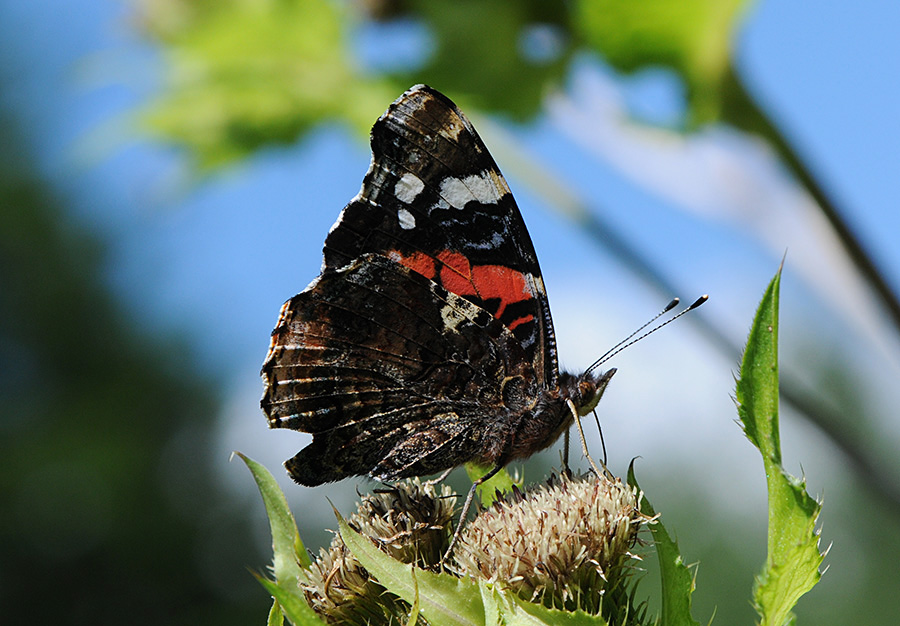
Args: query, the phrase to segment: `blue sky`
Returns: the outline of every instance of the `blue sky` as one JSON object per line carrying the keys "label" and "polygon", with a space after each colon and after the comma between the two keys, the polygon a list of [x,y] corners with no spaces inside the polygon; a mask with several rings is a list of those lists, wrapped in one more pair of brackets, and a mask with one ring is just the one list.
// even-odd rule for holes
{"label": "blue sky", "polygon": [[[318,274],[322,240],[343,205],[356,193],[369,161],[368,148],[342,127],[321,128],[295,147],[266,151],[240,167],[191,189],[183,186],[182,163],[170,148],[132,135],[125,117],[155,92],[161,78],[159,53],[134,32],[127,4],[108,0],[6,2],[0,3],[4,71],[11,72],[17,88],[0,96],[18,109],[43,171],[73,201],[74,217],[110,241],[109,281],[141,324],[184,335],[207,367],[226,383],[230,396],[218,437],[224,454],[236,447],[274,468],[303,444],[302,435],[267,431],[256,403],[261,392],[258,372],[280,304]],[[563,97],[548,103],[548,113],[529,127],[514,127],[497,120],[485,139],[506,137],[609,219],[685,290],[685,301],[709,291],[707,314],[719,317],[740,343],[756,303],[785,250],[788,254],[784,319],[798,342],[815,340],[815,332],[831,328],[868,356],[870,338],[841,321],[855,312],[834,313],[815,280],[840,300],[858,303],[853,286],[832,266],[804,213],[781,210],[804,201],[762,147],[720,130],[659,152],[684,169],[683,180],[709,180],[686,190],[710,191],[731,162],[750,174],[736,182],[752,188],[761,210],[749,218],[715,193],[688,211],[678,200],[678,180],[658,182],[663,191],[649,191],[639,167],[645,151],[669,140],[660,137],[639,139],[598,112],[596,128],[580,137],[568,127],[567,107],[601,92],[641,110],[663,115],[678,104],[677,84],[657,72],[622,81],[596,61],[584,61]],[[760,2],[748,19],[737,50],[738,66],[749,84],[847,212],[848,218],[900,290],[900,212],[896,206],[900,193],[900,41],[900,4],[891,2],[811,3],[796,1]],[[622,354],[613,365],[621,369],[604,401],[604,427],[616,470],[634,456],[664,451],[689,468],[707,450],[722,464],[721,485],[707,488],[724,492],[735,478],[756,470],[756,458],[733,424],[733,363],[712,351],[685,322]],[[581,368],[664,305],[665,297],[648,290],[558,214],[548,211],[528,184],[493,151],[514,190],[538,250],[553,309],[564,367]],[[813,483],[841,463],[838,457],[795,454],[793,471],[800,457]],[[895,377],[897,364],[884,355],[866,359],[876,376]],[[806,439],[808,426],[786,422],[785,445]],[[618,148],[637,147],[631,163]],[[879,397],[887,405],[893,391],[884,389]],[[820,326],[806,327],[810,314]]]}

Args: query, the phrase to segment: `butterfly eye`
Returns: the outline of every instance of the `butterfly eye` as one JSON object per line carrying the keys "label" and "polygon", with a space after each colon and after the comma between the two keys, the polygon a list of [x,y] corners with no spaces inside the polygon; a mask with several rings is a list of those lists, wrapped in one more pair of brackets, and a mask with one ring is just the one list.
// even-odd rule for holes
{"label": "butterfly eye", "polygon": [[582,403],[588,402],[592,397],[598,390],[597,386],[593,382],[585,380],[582,380],[579,384],[579,392],[581,404]]}

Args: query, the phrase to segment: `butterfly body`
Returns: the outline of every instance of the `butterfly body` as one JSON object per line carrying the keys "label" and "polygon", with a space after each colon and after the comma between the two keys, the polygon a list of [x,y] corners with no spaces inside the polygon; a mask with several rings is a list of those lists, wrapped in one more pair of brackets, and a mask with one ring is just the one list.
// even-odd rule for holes
{"label": "butterfly body", "polygon": [[416,86],[397,99],[372,129],[373,160],[359,194],[344,208],[325,240],[323,271],[304,291],[284,303],[262,371],[265,389],[261,404],[271,426],[313,433],[313,442],[285,464],[292,478],[310,486],[363,474],[383,481],[434,474],[473,460],[496,468],[550,446],[579,417],[594,408],[613,373],[560,374],[548,302],[533,245],[506,182],[472,125],[449,99],[426,86]]}

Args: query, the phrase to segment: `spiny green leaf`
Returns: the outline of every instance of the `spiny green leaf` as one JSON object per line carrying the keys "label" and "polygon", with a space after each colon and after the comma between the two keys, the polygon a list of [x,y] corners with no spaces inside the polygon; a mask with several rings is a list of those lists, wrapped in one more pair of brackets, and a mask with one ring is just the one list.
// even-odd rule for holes
{"label": "spiny green leaf", "polygon": [[236,454],[244,461],[254,478],[261,494],[268,515],[273,542],[273,569],[277,582],[288,585],[297,585],[299,580],[305,579],[303,569],[308,568],[311,562],[300,537],[296,523],[283,493],[272,475],[265,467],[242,454],[238,452]]}
{"label": "spiny green leaf", "polygon": [[774,517],[776,541],[776,551],[770,554],[763,572],[757,577],[754,592],[754,604],[761,617],[761,626],[781,626],[791,619],[792,610],[799,598],[812,589],[821,577],[819,569],[824,557],[818,550],[819,536],[815,526],[821,506],[806,493],[803,487],[787,487],[793,482],[793,478],[779,471],[783,486],[778,497],[796,498],[796,505],[782,508]]}
{"label": "spiny green leaf", "polygon": [[[283,612],[294,626],[324,626],[324,623],[307,603],[299,587],[287,587],[257,575],[257,579],[277,601]],[[270,611],[270,620],[272,614]]]}
{"label": "spiny green leaf", "polygon": [[379,550],[370,540],[351,529],[340,516],[338,520],[340,535],[345,544],[368,572],[389,591],[412,605],[417,601],[422,614],[431,626],[458,625],[483,626],[485,622],[485,612],[478,586],[471,580],[458,578],[446,573],[438,574],[419,569],[396,560]]}
{"label": "spiny green leaf", "polygon": [[511,592],[495,592],[499,613],[502,619],[501,623],[511,626],[535,626],[542,625],[565,626],[607,626],[607,622],[599,615],[590,614],[581,610],[569,611],[546,607],[541,604],[534,603],[523,600]]}
{"label": "spiny green leaf", "polygon": [[765,566],[755,583],[754,602],[763,626],[781,626],[792,619],[792,610],[797,601],[817,583],[820,577],[819,570],[823,557],[818,548],[819,536],[815,526],[822,506],[807,493],[804,483],[783,470],[778,421],[778,364],[777,357],[779,292],[781,268],[766,289],[749,335],[736,388],[740,420],[747,437],[761,452],[767,479],[769,509],[768,514],[768,553]]}
{"label": "spiny green leaf", "polygon": [[746,436],[761,451],[767,472],[771,467],[780,467],[781,453],[778,416],[778,316],[780,271],[769,285],[759,306],[744,352],[739,380],[736,385],[736,395],[740,420]]}
{"label": "spiny green leaf", "polygon": [[[700,626],[691,616],[691,596],[694,589],[694,579],[692,573],[684,563],[676,541],[671,538],[661,521],[657,519],[650,527],[660,567],[662,594],[662,607],[660,621],[661,626]],[[657,514],[648,499],[642,495],[641,502],[641,512],[651,517]],[[627,478],[628,484],[640,490],[635,476],[633,462],[629,466]]]}

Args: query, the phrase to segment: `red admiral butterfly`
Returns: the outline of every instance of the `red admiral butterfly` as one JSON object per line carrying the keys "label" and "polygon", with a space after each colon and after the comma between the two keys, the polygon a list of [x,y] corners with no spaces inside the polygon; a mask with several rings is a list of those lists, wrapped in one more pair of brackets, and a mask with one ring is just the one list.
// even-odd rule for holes
{"label": "red admiral butterfly", "polygon": [[494,467],[479,483],[513,460],[524,458],[551,445],[576,419],[594,409],[615,370],[575,375],[560,371],[548,302],[533,245],[509,188],[472,124],[446,96],[420,84],[397,98],[371,130],[372,161],[359,193],[343,210],[325,240],[322,272],[304,291],[284,303],[261,374],[266,387],[261,403],[271,426],[313,433],[313,442],[284,464],[294,481],[309,487],[361,474],[383,481],[438,473],[471,461]]}

